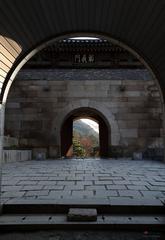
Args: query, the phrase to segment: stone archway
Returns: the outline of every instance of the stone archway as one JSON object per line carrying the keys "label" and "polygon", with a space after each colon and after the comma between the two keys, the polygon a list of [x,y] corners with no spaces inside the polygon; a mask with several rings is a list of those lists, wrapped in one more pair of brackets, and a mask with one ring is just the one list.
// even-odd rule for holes
{"label": "stone archway", "polygon": [[[164,57],[165,49],[164,40],[165,38],[164,23],[165,10],[163,0],[159,1],[153,0],[149,5],[147,1],[142,1],[136,0],[133,5],[131,0],[123,5],[123,1],[82,1],[78,4],[76,0],[74,1],[66,1],[66,5],[63,1],[50,1],[50,5],[45,1],[40,1],[39,4],[31,3],[35,1],[19,1],[11,2],[3,1],[1,19],[2,21],[0,34],[2,35],[0,42],[5,47],[1,47],[0,55],[3,56],[1,63],[1,71],[0,78],[2,87],[0,117],[0,151],[3,146],[4,112],[5,104],[9,89],[17,73],[24,64],[31,56],[31,50],[34,53],[39,50],[38,46],[52,37],[60,36],[69,32],[77,31],[101,33],[119,40],[127,45],[131,47],[131,51],[144,62],[144,58],[150,66],[146,66],[158,81],[163,94],[165,98],[164,85],[165,74],[164,67]],[[113,132],[117,135],[111,140],[115,142],[119,141],[121,135],[117,132]],[[23,15],[19,14],[26,3],[26,10]],[[22,49],[21,53],[15,47],[15,41]],[[10,41],[6,43],[5,37],[15,40],[14,42]],[[164,100],[162,95],[162,105],[164,105]],[[9,60],[9,67],[5,63]],[[165,120],[165,115],[162,116]]]}
{"label": "stone archway", "polygon": [[78,118],[81,118],[86,117],[94,120],[97,121],[97,122],[99,126],[99,152],[100,157],[107,157],[109,156],[110,136],[110,128],[108,125],[108,123],[104,116],[99,112],[96,110],[88,107],[88,108],[83,107],[74,110],[71,112],[66,116],[61,128],[61,156],[67,156],[68,153],[72,145],[73,131],[73,121]]}
{"label": "stone archway", "polygon": [[[3,103],[1,106],[1,112],[2,116],[1,121],[1,145],[0,147],[2,147],[3,143],[3,128],[4,120],[3,122],[4,108],[5,104],[8,93],[11,85],[15,77],[15,76],[20,69],[28,59],[29,57],[30,59],[31,55],[27,55],[29,56],[23,60],[20,64],[21,65],[16,65],[16,67],[15,69],[11,74],[10,80],[4,85],[3,98]],[[120,133],[118,129],[117,124],[113,115],[114,114],[109,113],[105,105],[102,109],[102,107],[99,107],[101,113],[104,107],[105,108],[104,112],[108,117],[106,118],[111,120],[110,121],[113,125],[109,124],[112,126],[112,139],[111,143],[115,144],[120,141]],[[84,99],[85,100],[81,100],[80,106],[78,102],[78,107],[87,106],[87,105],[91,107],[96,108],[97,106],[98,105],[93,102],[94,101],[88,102],[88,100]],[[134,55],[144,63],[145,63],[143,59],[141,59],[139,55],[134,51],[128,47],[121,43],[112,39],[112,41],[113,41],[126,48],[130,50],[130,52],[134,53]],[[69,107],[68,109],[64,109],[64,112],[62,109],[63,116],[66,116],[66,112],[69,112],[71,107],[72,108],[75,109],[77,105],[76,101],[75,103],[74,101]],[[157,81],[155,76],[154,74],[147,64],[145,64],[147,67],[149,71],[150,69],[151,74],[153,74],[155,80]],[[42,45],[42,47],[46,46],[47,45]],[[39,51],[39,49],[36,49],[36,51]],[[163,96],[162,98],[162,104],[163,102]],[[60,140],[59,142],[59,147],[60,145]],[[108,40],[108,37],[107,38]]]}
{"label": "stone archway", "polygon": [[[68,115],[78,109],[85,108],[93,109],[94,110],[102,115],[106,122],[108,126],[108,129],[110,138],[110,142],[112,146],[116,146],[119,145],[121,137],[121,136],[118,124],[113,113],[108,108],[105,104],[91,100],[86,99],[83,99],[79,100],[72,102],[64,107],[59,113],[56,117],[56,122],[59,123],[55,125],[57,126],[53,126],[52,129],[56,128],[57,132],[57,139],[61,139],[60,138],[60,131],[57,130],[60,129],[61,129],[64,122]],[[60,147],[61,145],[60,141],[57,140],[57,141]]]}
{"label": "stone archway", "polygon": [[[92,36],[105,37],[105,39],[109,40],[113,43],[122,47],[127,50],[131,53],[144,64],[149,71],[156,83],[160,91],[161,99],[162,106],[164,106],[163,92],[162,92],[159,83],[158,85],[158,80],[153,70],[143,58],[139,55],[137,51],[125,44],[125,42],[122,42],[110,36],[107,33],[103,34],[99,33],[95,34],[82,32],[79,33],[73,33],[61,35],[57,35],[56,37],[52,37],[48,39],[40,44],[28,54],[27,54],[25,58],[21,59],[16,65],[13,70],[14,71],[10,71],[9,78],[7,74],[5,85],[4,83],[3,87],[2,95],[1,114],[2,115],[1,122],[1,127],[2,125],[1,134],[1,145],[0,147],[3,146],[3,135],[4,135],[3,131],[4,131],[3,127],[4,123],[4,119],[3,114],[4,116],[4,110],[9,90],[16,75],[23,65],[36,53],[53,42],[57,40],[57,41],[64,38],[65,37],[81,36],[85,36],[87,35]],[[111,121],[112,131],[112,142],[111,140],[112,145],[116,145],[119,143],[120,139],[120,133],[118,129],[117,124],[113,115],[114,114],[108,113],[109,109],[106,109],[106,114]],[[84,102],[82,105],[85,107],[87,107],[83,104],[87,101],[89,101],[85,99],[81,101]],[[95,102],[94,104],[90,102],[91,106],[95,108]],[[58,145],[60,146],[60,140],[57,144],[57,148],[58,150]],[[64,114],[65,115],[68,110],[68,108]],[[71,105],[74,106],[75,102]],[[57,129],[57,134],[59,134],[58,131]],[[58,138],[57,136],[57,140],[58,142]]]}
{"label": "stone archway", "polygon": [[[109,40],[113,43],[122,47],[127,50],[131,53],[144,64],[149,71],[153,78],[157,84],[159,91],[160,91],[161,99],[162,106],[164,106],[163,92],[160,85],[159,84],[157,76],[153,70],[144,59],[139,54],[134,48],[131,48],[131,45],[127,45],[124,41],[116,40],[119,38],[114,38],[108,34],[106,32],[105,34],[101,33],[96,33],[96,34],[88,32],[87,33],[83,32],[75,33],[74,32],[69,34],[57,35],[57,36],[53,38],[53,37],[49,38],[38,45],[39,46],[33,49],[33,50],[26,54],[26,57],[25,57],[19,61],[15,65],[7,76],[2,88],[2,98],[1,111],[2,115],[1,122],[1,126],[5,125],[4,124],[4,119],[3,114],[4,116],[4,110],[9,90],[18,72],[25,63],[36,53],[53,42],[57,40],[57,41],[64,38],[65,37],[83,36],[89,35],[90,36],[105,37],[105,39]],[[116,143],[118,143],[120,138],[120,134],[119,131],[116,131],[116,124],[114,120],[114,118],[112,118],[112,122],[114,123],[115,128],[112,127],[112,129],[115,129],[113,135],[112,140],[112,144],[117,145]],[[2,126],[1,133],[1,146],[3,146],[3,132],[4,130]],[[86,101],[86,100],[87,99],[83,100]],[[106,114],[109,115],[109,113]],[[60,146],[60,141],[59,144]],[[57,148],[58,150],[58,145]]]}
{"label": "stone archway", "polygon": [[[14,4],[15,11],[13,13],[13,2],[8,3],[1,0],[2,10],[0,32],[0,40],[1,46],[0,55],[2,56],[0,74],[1,84],[1,106],[0,141],[1,139],[0,149],[3,148],[3,137],[4,111],[6,100],[10,87],[16,75],[23,65],[38,51],[55,39],[60,38],[66,34],[71,36],[75,33],[83,34],[90,33],[95,33],[95,35],[103,35],[132,52],[136,57],[142,61],[154,77],[162,95],[162,104],[164,107],[164,66],[164,56],[163,52],[165,51],[163,38],[165,37],[163,29],[156,26],[163,26],[164,18],[164,10],[162,1],[154,1],[149,5],[144,1],[143,3],[136,0],[134,4],[130,2],[126,3],[123,9],[121,0],[119,3],[114,0],[104,2],[95,0],[89,4],[88,1],[81,3],[74,1],[63,4],[63,2],[50,1],[50,6],[44,1],[34,7],[30,2],[26,3],[26,11],[22,19],[20,11],[24,6],[24,2],[17,0]],[[34,9],[41,14],[33,14]],[[33,22],[28,21],[29,15]],[[20,34],[20,28],[25,34]],[[140,22],[142,27],[138,27]],[[38,35],[34,34],[37,30]],[[144,19],[144,11],[146,16]],[[95,8],[97,5],[97,11]],[[153,28],[153,22],[155,27]],[[132,14],[127,14],[131,12]]]}

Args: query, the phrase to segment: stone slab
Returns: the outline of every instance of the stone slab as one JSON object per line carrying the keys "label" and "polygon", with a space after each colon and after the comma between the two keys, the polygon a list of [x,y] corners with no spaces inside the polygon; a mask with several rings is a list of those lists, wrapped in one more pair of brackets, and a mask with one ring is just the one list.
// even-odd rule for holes
{"label": "stone slab", "polygon": [[70,221],[96,221],[97,219],[97,211],[96,209],[82,208],[70,208],[67,216],[67,220]]}
{"label": "stone slab", "polygon": [[[42,199],[43,201],[48,202],[50,199],[54,203],[63,201],[71,204],[79,202],[85,202],[95,204],[96,200],[99,204],[106,203],[110,203],[112,199],[114,203],[124,204],[132,201],[136,204],[138,204],[137,198],[145,201],[149,206],[153,200],[157,204],[165,199],[165,167],[164,163],[153,161],[148,161],[140,160],[140,161],[124,159],[115,160],[111,159],[70,159],[66,160],[29,161],[4,164],[3,166],[2,189],[2,201],[7,201],[19,199],[21,200],[34,198],[38,201]],[[78,177],[82,173],[84,180],[74,181],[66,179],[73,177]],[[90,180],[84,178],[86,177],[91,177],[93,176],[99,179],[95,180]],[[64,182],[60,179],[64,177]],[[45,180],[38,180],[41,178]],[[57,179],[52,179],[54,177]]]}

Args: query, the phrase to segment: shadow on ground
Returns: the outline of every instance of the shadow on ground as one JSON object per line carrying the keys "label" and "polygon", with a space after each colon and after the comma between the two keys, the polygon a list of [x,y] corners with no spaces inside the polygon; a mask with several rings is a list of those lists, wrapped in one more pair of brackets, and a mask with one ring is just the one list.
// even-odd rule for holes
{"label": "shadow on ground", "polygon": [[0,239],[3,240],[14,240],[12,239],[19,240],[67,240],[117,240],[163,240],[165,239],[165,235],[163,233],[163,235],[159,233],[139,232],[120,232],[100,231],[94,231],[96,232],[90,231],[73,231],[75,232],[67,231],[68,232],[60,231],[44,231],[39,232],[21,232],[1,233],[0,235]]}

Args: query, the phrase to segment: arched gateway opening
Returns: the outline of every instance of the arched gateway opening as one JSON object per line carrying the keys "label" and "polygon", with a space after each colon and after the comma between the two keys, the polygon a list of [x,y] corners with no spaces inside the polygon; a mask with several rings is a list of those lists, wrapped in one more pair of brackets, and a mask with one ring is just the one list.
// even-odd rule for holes
{"label": "arched gateway opening", "polygon": [[[99,209],[98,223],[107,227],[115,226],[115,230],[127,229],[127,223],[135,231],[138,225],[145,235],[164,228],[162,221],[164,215],[159,215],[162,207],[162,214],[165,202],[165,181],[164,180],[165,169],[163,163],[150,161],[151,159],[163,160],[164,136],[164,128],[163,121],[165,117],[162,105],[164,107],[165,91],[164,90],[165,71],[164,71],[165,44],[164,44],[164,17],[165,9],[163,1],[1,1],[1,19],[3,23],[0,26],[0,150],[5,157],[12,156],[12,151],[19,152],[20,148],[31,148],[34,153],[39,148],[53,156],[52,152],[57,153],[57,157],[60,151],[60,122],[62,113],[66,114],[72,110],[65,111],[67,107],[78,101],[83,103],[82,106],[93,106],[94,101],[100,105],[101,92],[104,93],[103,105],[108,113],[105,115],[110,123],[113,122],[116,128],[111,123],[111,144],[118,156],[129,157],[135,161],[32,161],[27,164],[23,162],[14,164],[10,175],[8,166],[4,171],[5,184],[2,184],[1,204],[9,200],[9,208],[16,213],[19,201],[16,201],[16,206],[13,200],[20,198],[28,200],[27,207],[24,212],[30,214],[32,208],[45,213],[46,204],[32,207],[35,200],[53,199],[53,204],[47,207],[50,209],[51,216],[37,215],[33,218],[32,228],[44,225],[49,227],[56,222],[51,210],[57,209],[53,206],[54,203],[66,203],[67,197],[73,205],[75,199],[94,198],[94,204],[99,203],[95,200],[101,197],[106,199],[106,208],[104,206],[102,201]],[[70,56],[69,52],[63,52],[64,58],[57,61],[58,56],[62,56],[62,51],[67,49],[69,44],[74,45],[73,50],[75,50],[77,45],[80,51],[75,51],[71,59],[71,67],[85,66],[85,68],[94,63],[99,69],[100,63],[97,56],[103,57],[104,67],[109,68],[110,72],[104,71],[101,74],[102,80],[97,71],[92,71],[95,78],[92,84],[97,84],[93,96],[90,83],[84,79],[75,88],[71,83],[62,77],[64,81],[60,86],[59,79],[54,79],[60,76],[53,67],[53,71],[38,68],[41,74],[28,74],[25,70],[22,75],[17,76],[21,81],[15,81],[10,92],[9,91],[15,77],[24,64],[34,55],[55,40],[55,43],[63,46],[55,49],[51,45],[50,58],[40,59],[40,66],[43,67],[46,62],[46,68],[58,63],[69,65],[65,58]],[[81,36],[87,32],[100,33],[95,37],[102,38],[103,41],[92,42],[93,52],[87,42],[83,43],[70,41],[69,36],[61,36],[75,31]],[[28,225],[32,216],[26,215],[23,218],[21,214],[19,221],[22,228],[24,222]],[[13,227],[18,220],[12,221],[12,216],[6,217]],[[117,212],[117,215],[106,216],[105,209],[109,209],[110,213]],[[74,76],[76,71],[64,73],[65,77]],[[4,139],[4,111],[6,107],[5,129],[6,139]],[[38,61],[29,64],[34,67],[39,66]],[[143,213],[149,213],[147,217],[143,215],[143,222],[139,218]],[[86,45],[89,51],[85,51],[82,45]],[[105,51],[99,51],[102,45]],[[12,140],[3,144],[3,140]],[[108,114],[112,118],[111,122],[107,116]],[[144,158],[149,158],[149,161],[144,161]],[[13,210],[10,208],[13,201]],[[145,211],[145,206],[150,205]],[[26,11],[20,11],[26,7]],[[104,38],[101,34],[108,36]],[[22,207],[18,209],[19,214]],[[83,97],[79,92],[84,93]],[[135,213],[139,214],[134,218]],[[106,58],[106,53],[110,55]],[[119,208],[123,204],[124,208]],[[3,152],[1,151],[6,144]],[[18,98],[15,95],[18,92]],[[150,219],[150,213],[153,215]]]}
{"label": "arched gateway opening", "polygon": [[99,156],[102,157],[108,157],[109,155],[110,138],[109,133],[110,135],[110,130],[107,121],[102,115],[101,113],[94,109],[86,108],[81,108],[74,111],[67,116],[62,125],[61,130],[61,156],[69,157],[73,157],[73,152],[72,148],[73,144],[73,122],[77,119],[88,118],[93,120],[97,122],[99,127]]}
{"label": "arched gateway opening", "polygon": [[[69,36],[64,36],[46,44],[37,49],[38,52],[24,67],[17,76],[9,94],[6,106],[5,127],[6,140],[15,141],[12,145],[6,141],[6,156],[10,158],[9,150],[30,150],[34,160],[39,154],[46,157],[36,159],[48,161],[33,161],[25,166],[26,172],[22,169],[26,181],[18,182],[17,193],[9,193],[9,188],[4,187],[3,198],[16,198],[27,199],[33,197],[38,200],[55,199],[82,199],[92,197],[93,199],[101,197],[105,199],[115,201],[126,196],[129,201],[139,199],[148,203],[148,183],[142,187],[143,180],[150,176],[150,165],[143,159],[156,160],[156,177],[163,180],[158,174],[161,166],[157,160],[163,160],[163,122],[161,117],[163,113],[161,92],[156,82],[154,75],[135,52],[124,45],[112,39],[97,35],[95,39],[76,39]],[[93,119],[99,124],[100,136],[100,156],[114,158],[109,161],[103,159],[96,161],[71,161],[62,161],[61,156],[66,156],[72,144],[73,126],[73,121],[83,117]],[[164,198],[164,191],[158,191],[153,193],[152,199]],[[3,102],[5,102],[12,81],[10,81],[4,91]],[[28,186],[29,170],[34,177],[30,183],[36,187]],[[38,172],[46,174],[46,176],[39,176],[40,180],[36,178]],[[150,185],[157,184],[155,180],[149,179]],[[143,176],[143,165],[148,173]],[[44,192],[40,192],[38,186],[42,188]],[[140,177],[136,176],[138,168]],[[41,171],[36,169],[42,167]],[[15,72],[19,69],[20,64]],[[75,174],[71,174],[76,170]]]}
{"label": "arched gateway opening", "polygon": [[[46,44],[41,46],[42,50],[37,53],[24,67],[20,72],[10,91],[6,105],[5,128],[6,141],[5,146],[7,150],[13,147],[17,149],[28,149],[32,150],[33,159],[42,152],[45,157],[50,159],[66,156],[67,149],[71,142],[71,137],[61,143],[60,131],[62,122],[66,115],[70,116],[70,112],[81,107],[86,108],[90,107],[99,110],[106,118],[111,127],[111,133],[106,137],[106,126],[99,121],[100,128],[105,129],[100,132],[100,139],[105,139],[100,141],[100,156],[109,156],[108,148],[112,146],[112,157],[118,158],[127,157],[135,159],[139,156],[151,159],[163,159],[163,122],[161,116],[163,114],[162,103],[162,97],[153,75],[145,66],[137,54],[133,55],[134,52],[117,41],[101,36],[90,35],[87,37],[80,36],[78,39],[74,34],[71,36],[64,36],[51,41]],[[67,123],[68,127],[64,125],[65,135],[72,136],[72,131],[73,119],[69,119]],[[108,146],[109,137],[111,134],[111,146]],[[93,118],[98,121],[96,116]]]}

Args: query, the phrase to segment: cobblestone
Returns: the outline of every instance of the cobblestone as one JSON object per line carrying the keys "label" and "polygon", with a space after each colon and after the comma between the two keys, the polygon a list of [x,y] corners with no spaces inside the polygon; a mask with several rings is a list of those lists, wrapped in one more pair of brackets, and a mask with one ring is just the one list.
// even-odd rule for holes
{"label": "cobblestone", "polygon": [[43,196],[48,195],[49,191],[47,190],[43,190],[39,191],[27,191],[25,195],[26,196]]}
{"label": "cobblestone", "polygon": [[120,190],[127,189],[127,186],[125,185],[108,185],[105,187],[109,190]]}
{"label": "cobblestone", "polygon": [[137,191],[129,190],[118,190],[119,194],[119,196],[124,197],[134,197],[132,198],[140,197],[141,196],[141,192],[136,190]]}
{"label": "cobblestone", "polygon": [[91,186],[86,186],[85,188],[88,190],[106,190],[105,186],[103,185],[93,185]]}
{"label": "cobblestone", "polygon": [[3,168],[2,189],[2,201],[5,202],[12,199],[41,199],[46,201],[50,199],[64,199],[82,200],[86,199],[90,201],[92,199],[100,201],[106,200],[123,204],[128,204],[131,200],[135,203],[141,201],[148,201],[148,205],[152,201],[165,201],[165,164],[157,161],[140,161],[120,159],[121,160],[103,159],[65,159],[63,160],[28,161],[4,164]]}

